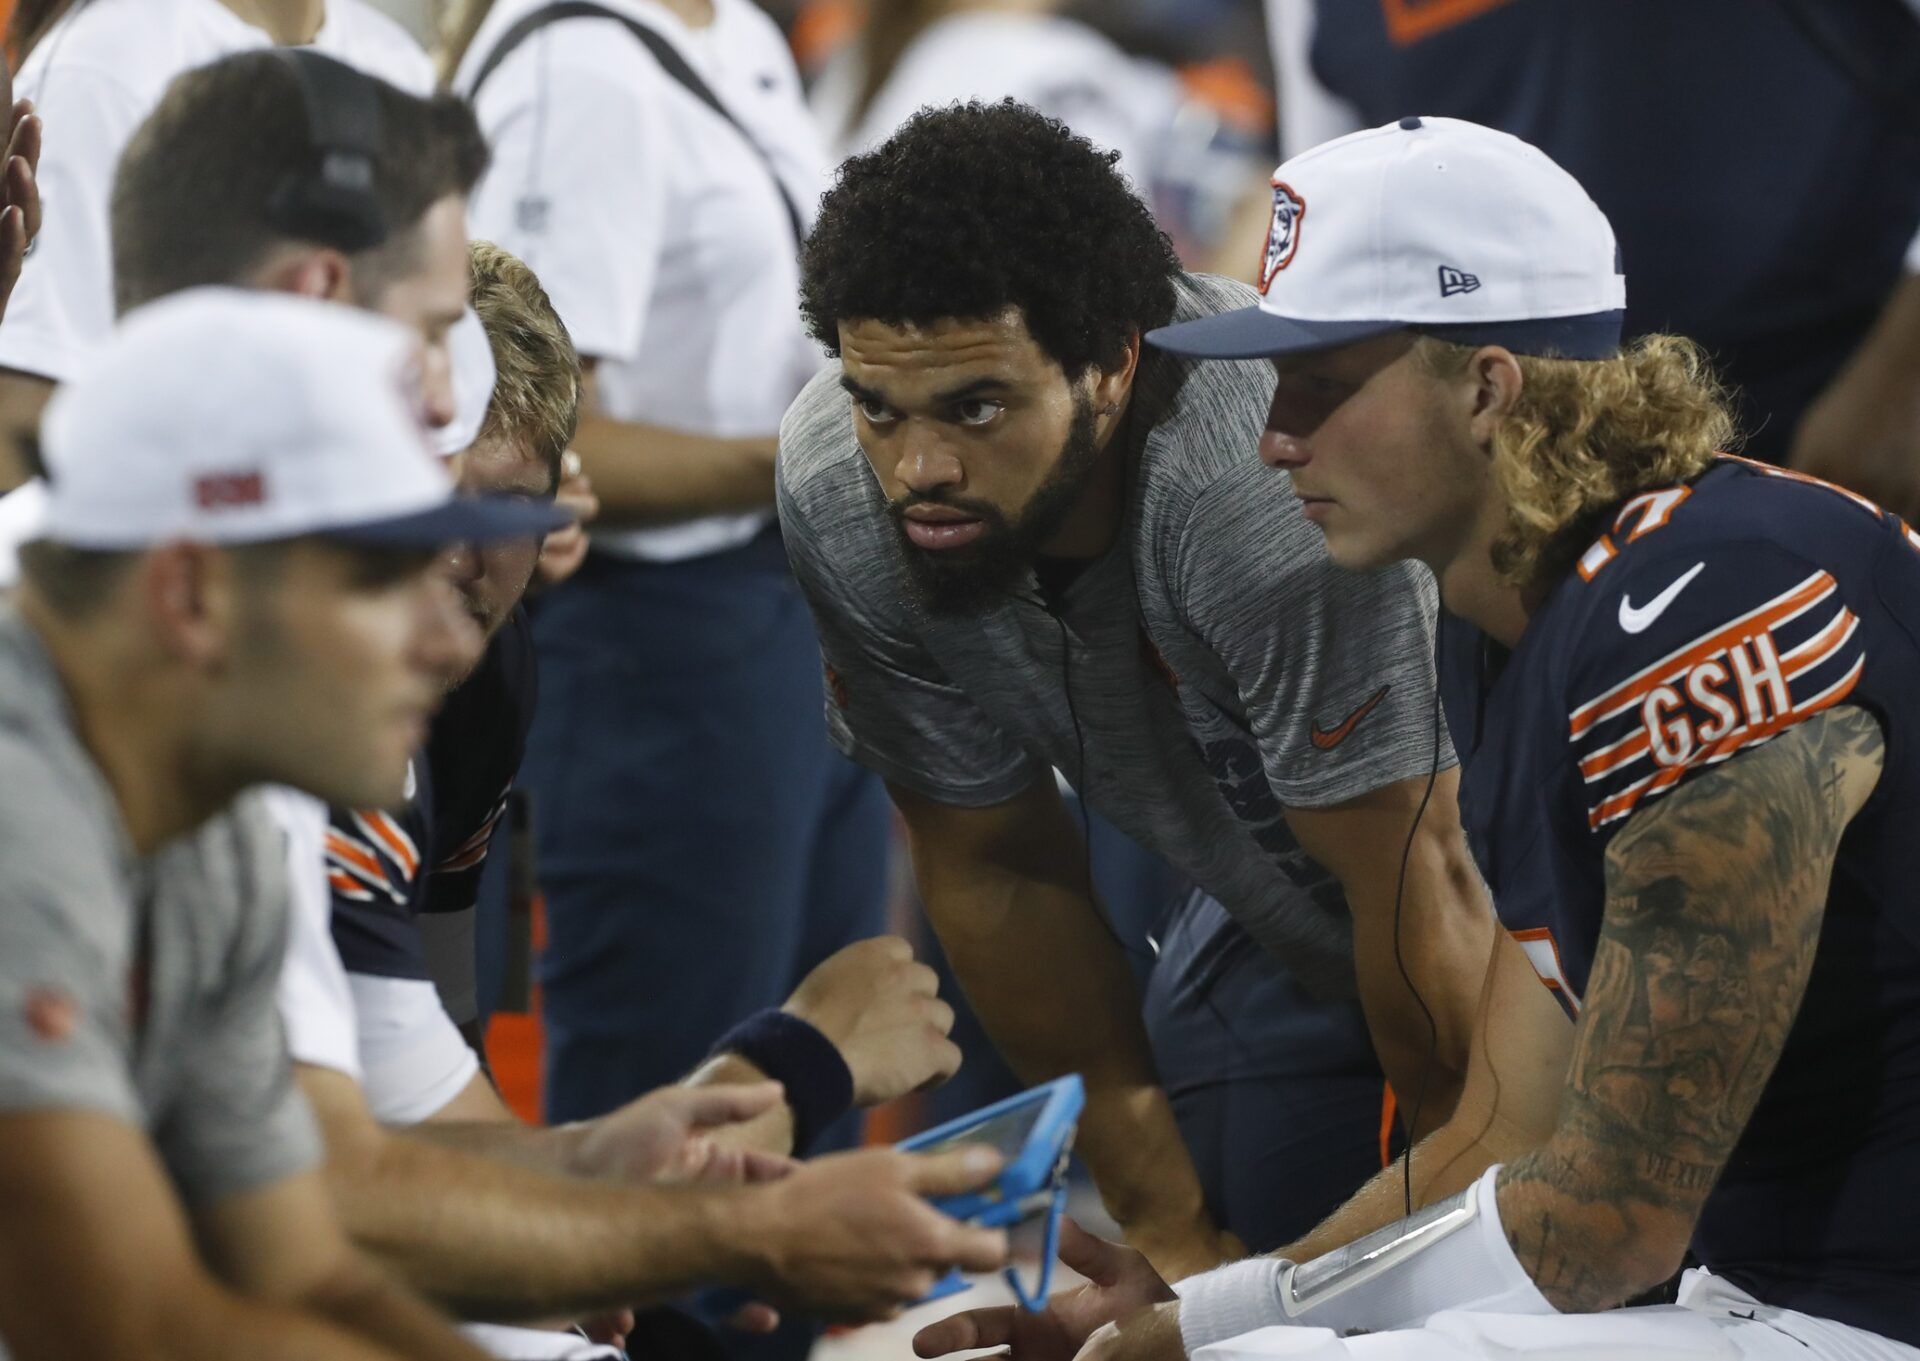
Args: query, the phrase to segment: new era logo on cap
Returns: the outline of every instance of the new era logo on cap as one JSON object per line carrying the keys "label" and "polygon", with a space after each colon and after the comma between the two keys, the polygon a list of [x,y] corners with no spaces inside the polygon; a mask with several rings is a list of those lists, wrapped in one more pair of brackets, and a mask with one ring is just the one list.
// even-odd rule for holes
{"label": "new era logo on cap", "polygon": [[1276,178],[1273,182],[1274,201],[1258,284],[1263,293],[1270,287],[1274,278],[1291,263],[1298,248],[1301,223],[1306,212],[1305,200],[1289,186]]}
{"label": "new era logo on cap", "polygon": [[1438,270],[1441,297],[1449,297],[1477,290],[1481,286],[1479,277],[1448,265],[1439,265]]}

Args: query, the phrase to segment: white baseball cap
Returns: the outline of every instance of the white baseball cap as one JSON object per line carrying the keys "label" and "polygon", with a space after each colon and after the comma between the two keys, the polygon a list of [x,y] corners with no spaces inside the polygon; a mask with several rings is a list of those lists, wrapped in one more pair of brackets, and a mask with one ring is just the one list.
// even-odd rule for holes
{"label": "white baseball cap", "polygon": [[342,305],[268,292],[206,287],[183,292],[134,311],[50,402],[41,426],[42,455],[50,479],[38,536],[84,549],[131,549],[175,539],[242,544],[316,534],[376,545],[434,547],[445,543],[539,536],[570,522],[565,511],[518,497],[457,497],[449,473],[433,451],[419,415],[416,337],[391,321]]}
{"label": "white baseball cap", "polygon": [[1510,135],[1456,118],[1411,117],[1324,143],[1284,163],[1273,176],[1274,204],[1260,273],[1258,305],[1153,330],[1147,340],[1171,352],[1205,358],[1250,358],[1325,349],[1404,328],[1467,344],[1498,344],[1523,354],[1594,360],[1617,354],[1626,295],[1611,224],[1577,181],[1540,150]]}

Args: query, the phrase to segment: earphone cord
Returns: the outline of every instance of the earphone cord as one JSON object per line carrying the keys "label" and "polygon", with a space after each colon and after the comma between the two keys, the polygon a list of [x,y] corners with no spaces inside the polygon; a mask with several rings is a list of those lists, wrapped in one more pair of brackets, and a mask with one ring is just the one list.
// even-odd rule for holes
{"label": "earphone cord", "polygon": [[1441,756],[1441,710],[1440,693],[1436,678],[1433,703],[1432,752],[1429,776],[1404,846],[1396,884],[1393,914],[1393,935],[1395,964],[1403,983],[1420,1008],[1429,1032],[1429,1043],[1414,1101],[1405,1123],[1406,1143],[1402,1159],[1405,1215],[1411,1216],[1413,1209],[1411,1178],[1411,1162],[1420,1112],[1424,1104],[1437,1048],[1437,1023],[1406,968],[1402,951],[1401,928],[1405,882],[1415,837],[1436,785]]}
{"label": "earphone cord", "polygon": [[[1438,1041],[1437,1022],[1406,967],[1401,939],[1405,884],[1415,838],[1436,786],[1441,760],[1441,699],[1436,680],[1433,702],[1430,772],[1404,846],[1396,882],[1393,916],[1394,961],[1402,981],[1419,1007],[1428,1029],[1429,1041],[1418,1087],[1405,1121],[1406,1143],[1402,1158],[1405,1215],[1413,1214],[1411,1160],[1418,1122],[1427,1094]],[[1124,939],[1101,908],[1094,890],[1089,803],[1087,790],[1085,735],[1073,701],[1071,678],[1071,640],[1063,618],[1053,615],[1061,638],[1063,688],[1074,736],[1076,755],[1075,789],[1083,840],[1083,891],[1101,927],[1124,953],[1150,961],[1155,957]],[[1233,1026],[1207,988],[1201,994],[1209,1011],[1230,1039],[1236,1038]]]}
{"label": "earphone cord", "polygon": [[[1112,923],[1095,893],[1090,825],[1090,808],[1087,785],[1085,734],[1073,700],[1071,664],[1071,639],[1064,619],[1049,609],[1060,635],[1062,664],[1062,684],[1075,742],[1076,762],[1074,786],[1082,833],[1083,857],[1083,891],[1102,929],[1123,953],[1153,965],[1157,955],[1126,940]],[[1231,1023],[1214,998],[1210,987],[1198,990],[1200,997],[1229,1040],[1238,1043],[1238,1037]]]}

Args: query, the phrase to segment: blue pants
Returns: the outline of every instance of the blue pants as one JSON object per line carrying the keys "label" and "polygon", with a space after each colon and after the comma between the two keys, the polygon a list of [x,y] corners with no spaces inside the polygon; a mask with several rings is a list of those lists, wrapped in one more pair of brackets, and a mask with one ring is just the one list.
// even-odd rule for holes
{"label": "blue pants", "polygon": [[1159,954],[1148,980],[1143,1009],[1156,1063],[1215,1221],[1232,1231],[1254,1252],[1270,1251],[1311,1229],[1378,1170],[1385,1084],[1358,1002],[1317,1002],[1210,897],[1197,892],[1188,897],[1161,932]]}
{"label": "blue pants", "polygon": [[541,602],[534,621],[542,668],[540,702],[522,780],[532,794],[549,939],[539,965],[545,1000],[546,1118],[555,1122],[592,1117],[688,1072],[726,1028],[756,1010],[779,1004],[814,965],[850,941],[879,933],[884,925],[889,810],[880,782],[839,755],[825,737],[820,661],[810,615],[774,533],[745,547],[685,563],[644,565],[591,554],[579,574]]}

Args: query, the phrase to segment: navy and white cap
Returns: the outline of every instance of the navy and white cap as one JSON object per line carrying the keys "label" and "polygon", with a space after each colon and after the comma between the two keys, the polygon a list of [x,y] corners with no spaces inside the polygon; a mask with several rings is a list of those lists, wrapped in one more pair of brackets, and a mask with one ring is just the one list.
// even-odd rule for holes
{"label": "navy and white cap", "polygon": [[42,454],[50,478],[36,536],[81,548],[125,551],[177,539],[237,544],[316,535],[376,545],[431,548],[445,544],[541,536],[571,521],[562,509],[520,498],[459,496],[420,419],[418,338],[391,321],[346,306],[268,292],[203,287],[172,296],[132,313],[51,401],[41,425]]}
{"label": "navy and white cap", "polygon": [[1518,353],[1576,359],[1602,359],[1618,353],[1626,295],[1611,224],[1577,181],[1540,150],[1510,135],[1456,118],[1412,117],[1325,143],[1289,160],[1273,175],[1273,208],[1260,271],[1258,305],[1153,330],[1146,339],[1164,350],[1202,358],[1251,358],[1314,351],[1406,329],[1465,344],[1498,344]]}

